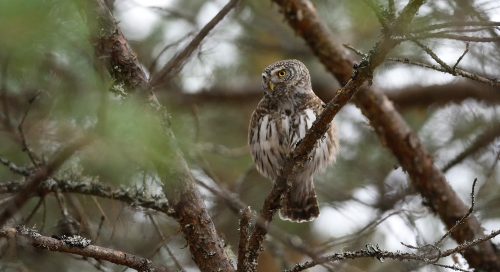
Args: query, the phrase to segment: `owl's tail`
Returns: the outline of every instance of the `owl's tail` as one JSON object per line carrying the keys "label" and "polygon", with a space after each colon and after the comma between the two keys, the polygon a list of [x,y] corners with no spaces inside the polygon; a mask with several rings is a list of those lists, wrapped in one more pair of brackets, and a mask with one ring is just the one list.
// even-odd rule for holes
{"label": "owl's tail", "polygon": [[282,199],[282,207],[280,211],[280,217],[284,220],[301,223],[311,221],[319,216],[319,210],[317,198],[312,177],[309,177],[305,179],[296,178],[291,184],[291,186]]}

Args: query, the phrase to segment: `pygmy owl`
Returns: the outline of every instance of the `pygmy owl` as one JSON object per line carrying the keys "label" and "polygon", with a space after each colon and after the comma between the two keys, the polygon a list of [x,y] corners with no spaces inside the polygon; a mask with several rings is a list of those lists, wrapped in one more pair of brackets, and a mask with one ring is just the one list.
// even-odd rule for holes
{"label": "pygmy owl", "polygon": [[[262,74],[262,87],[264,91],[264,95],[252,115],[249,130],[249,146],[258,171],[264,176],[274,181],[277,178],[287,156],[291,154],[323,109],[324,104],[315,94],[312,89],[309,71],[303,63],[297,60],[283,60],[272,64],[266,68]],[[314,220],[319,214],[319,209],[313,181],[314,174],[324,171],[327,166],[334,162],[338,147],[338,140],[335,125],[332,123],[322,139],[318,141],[310,154],[310,159],[306,162],[302,171],[288,181],[289,188],[282,198],[280,214],[282,219],[298,222],[304,222]]]}

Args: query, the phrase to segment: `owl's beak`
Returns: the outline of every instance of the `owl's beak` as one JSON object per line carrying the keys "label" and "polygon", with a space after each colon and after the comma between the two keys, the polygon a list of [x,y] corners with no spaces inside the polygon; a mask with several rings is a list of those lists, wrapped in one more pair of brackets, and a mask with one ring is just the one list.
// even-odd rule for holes
{"label": "owl's beak", "polygon": [[264,85],[266,89],[271,90],[269,91],[273,92],[275,88],[275,86],[272,81],[269,77],[267,73],[262,73],[263,85]]}
{"label": "owl's beak", "polygon": [[275,87],[274,83],[270,80],[268,83],[268,86],[271,91],[274,91]]}

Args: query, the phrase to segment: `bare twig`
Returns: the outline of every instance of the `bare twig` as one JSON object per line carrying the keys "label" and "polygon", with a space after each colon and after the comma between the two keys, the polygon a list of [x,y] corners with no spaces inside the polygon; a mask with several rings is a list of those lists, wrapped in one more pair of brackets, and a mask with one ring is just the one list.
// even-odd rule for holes
{"label": "bare twig", "polygon": [[20,135],[22,147],[24,152],[26,152],[33,165],[33,166],[38,167],[40,164],[39,160],[33,151],[32,151],[27,142],[23,127],[25,121],[33,104],[39,96],[41,92],[37,92],[34,97],[30,98],[28,106],[25,111],[22,117],[20,122],[17,127],[19,135]]}
{"label": "bare twig", "polygon": [[[167,251],[167,252],[172,259],[177,269],[176,271],[182,272],[186,272],[182,266],[179,261],[175,256],[166,243],[167,243],[168,238],[162,232],[160,227],[154,217],[150,214],[148,214],[148,217],[153,224],[154,227],[156,232],[157,232],[161,239],[161,246],[158,247],[158,251],[164,246]],[[151,257],[152,258],[157,252],[156,250]]]}
{"label": "bare twig", "polygon": [[442,167],[442,172],[446,172],[453,167],[471,155],[475,153],[492,143],[496,138],[500,137],[500,122],[487,127],[480,135],[479,135],[461,152],[455,157],[447,163]]}
{"label": "bare twig", "polygon": [[186,62],[191,56],[195,50],[199,48],[200,45],[203,40],[209,33],[237,4],[240,0],[231,0],[199,31],[199,32],[184,49],[171,59],[157,74],[153,75],[150,81],[150,86],[156,88],[168,81],[170,78],[182,70],[183,67]]}
{"label": "bare twig", "polygon": [[10,109],[7,97],[7,83],[8,69],[8,65],[9,63],[7,58],[3,56],[0,56],[1,60],[4,60],[1,64],[0,79],[1,80],[0,87],[0,96],[3,116],[0,117],[2,117],[2,121],[4,125],[7,129],[12,130],[13,128],[12,122],[10,114]]}
{"label": "bare twig", "polygon": [[153,60],[149,66],[148,69],[150,72],[154,70],[161,56],[169,49],[179,44],[193,34],[190,32],[189,32],[179,39],[178,40],[164,46],[164,47],[157,55]]}
{"label": "bare twig", "polygon": [[400,41],[410,40],[431,39],[447,39],[460,41],[471,42],[483,43],[492,42],[496,42],[500,41],[500,37],[484,37],[470,36],[453,34],[445,32],[441,33],[429,33],[414,35],[404,35],[400,37],[396,37],[394,38]]}
{"label": "bare twig", "polygon": [[487,84],[493,87],[500,87],[500,80],[493,78],[489,78],[457,68],[454,69],[452,73],[447,69],[440,66],[419,62],[413,61],[406,58],[388,58],[389,61],[398,62],[412,65],[433,70],[445,73],[448,73],[470,79],[482,83]]}
{"label": "bare twig", "polygon": [[457,227],[464,223],[465,220],[471,215],[474,210],[475,202],[475,189],[477,182],[477,178],[475,178],[473,182],[471,191],[470,195],[471,199],[471,205],[468,212],[452,227],[437,241],[434,244],[434,246],[438,246],[452,233],[454,232]]}
{"label": "bare twig", "polygon": [[[418,261],[429,264],[433,264],[441,259],[449,256],[453,254],[460,253],[477,245],[490,240],[500,234],[500,230],[495,230],[484,236],[473,240],[465,242],[447,250],[443,250],[433,245],[434,250],[424,250],[420,252],[414,253],[397,251],[393,252],[381,250],[376,246],[371,246],[367,245],[367,249],[363,250],[343,252],[320,257],[317,260],[309,261],[296,265],[286,272],[295,272],[302,271],[322,263],[328,262],[343,261],[347,259],[353,259],[371,257],[379,260],[388,259],[392,259],[401,261],[410,260]],[[419,248],[406,245],[410,248],[415,249],[421,249]]]}
{"label": "bare twig", "polygon": [[0,214],[0,226],[3,226],[7,220],[13,216],[17,211],[23,207],[30,197],[37,189],[40,184],[52,176],[66,160],[70,158],[74,153],[90,143],[93,139],[90,137],[84,136],[69,144],[57,153],[51,161],[41,167],[29,177],[23,189],[15,195],[11,202]]}
{"label": "bare twig", "polygon": [[94,258],[100,260],[105,260],[119,265],[123,265],[140,271],[162,271],[166,272],[168,271],[165,267],[152,264],[150,260],[128,253],[116,250],[93,245],[90,244],[90,240],[77,236],[64,237],[60,239],[44,236],[39,233],[35,230],[24,227],[18,227],[16,228],[6,228],[0,229],[0,236],[5,237],[18,237],[26,239],[30,242],[33,247],[51,251],[62,252],[80,255],[81,256]]}
{"label": "bare twig", "polygon": [[410,31],[410,32],[415,33],[419,33],[432,31],[440,29],[449,28],[455,28],[472,27],[476,26],[495,27],[500,26],[500,22],[486,21],[457,21],[455,22],[450,22],[440,23],[423,27],[411,30]]}
{"label": "bare twig", "polygon": [[0,164],[2,164],[7,167],[10,171],[16,174],[24,176],[28,176],[30,173],[30,171],[24,167],[17,166],[17,165],[7,159],[0,157]]}
{"label": "bare twig", "polygon": [[466,47],[464,51],[460,57],[458,58],[456,62],[452,68],[453,71],[455,71],[458,65],[464,57],[469,51],[469,43],[466,43]]}
{"label": "bare twig", "polygon": [[412,40],[412,42],[413,42],[421,48],[435,61],[445,70],[449,73],[452,74],[454,74],[454,69],[453,69],[442,60],[428,47],[417,40]]}

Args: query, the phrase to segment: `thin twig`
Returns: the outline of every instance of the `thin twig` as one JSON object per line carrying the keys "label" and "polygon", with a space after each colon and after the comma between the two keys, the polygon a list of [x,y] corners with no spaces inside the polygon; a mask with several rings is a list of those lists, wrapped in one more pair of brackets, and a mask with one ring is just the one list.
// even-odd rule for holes
{"label": "thin twig", "polygon": [[466,47],[464,51],[460,57],[458,58],[456,62],[452,68],[453,71],[455,71],[458,65],[464,57],[469,51],[469,43],[466,43]]}
{"label": "thin twig", "polygon": [[448,230],[439,240],[434,243],[435,246],[438,246],[458,227],[464,223],[467,218],[471,215],[474,210],[475,204],[475,189],[477,182],[477,178],[475,178],[473,182],[471,191],[470,195],[471,199],[471,205],[467,213],[461,217],[461,219],[457,221],[456,225],[455,225]]}
{"label": "thin twig", "polygon": [[17,127],[19,135],[20,135],[22,147],[24,152],[26,152],[33,165],[33,166],[38,167],[40,164],[38,157],[35,154],[30,148],[27,142],[23,127],[24,123],[33,104],[40,94],[40,92],[38,92],[35,96],[30,99],[29,102],[28,106],[25,111],[22,117],[20,122]]}
{"label": "thin twig", "polygon": [[417,40],[412,40],[412,42],[413,42],[421,48],[435,61],[444,69],[449,73],[452,74],[454,74],[454,70],[442,60],[428,47]]}
{"label": "thin twig", "polygon": [[153,224],[155,230],[160,237],[162,242],[161,243],[162,246],[158,246],[158,251],[153,252],[152,256],[149,258],[152,258],[163,246],[166,248],[167,252],[174,262],[177,268],[177,271],[184,272],[186,272],[185,271],[178,259],[175,256],[166,243],[168,239],[162,232],[160,227],[152,214],[148,214],[148,217]]}
{"label": "thin twig", "polygon": [[497,138],[500,137],[500,123],[496,123],[489,126],[479,135],[461,152],[452,159],[442,167],[442,172],[446,172],[454,166],[461,162],[468,157],[489,145]]}
{"label": "thin twig", "polygon": [[432,39],[447,39],[460,41],[471,42],[483,43],[492,42],[496,42],[500,41],[500,37],[481,37],[461,35],[454,34],[448,33],[426,33],[424,34],[414,35],[410,34],[397,37],[392,37],[396,40],[403,41],[409,40]]}
{"label": "thin twig", "polygon": [[10,171],[16,174],[24,176],[28,176],[30,173],[31,172],[27,169],[23,167],[18,166],[10,160],[0,157],[0,164],[2,164],[7,167]]}
{"label": "thin twig", "polygon": [[11,202],[0,214],[0,226],[3,226],[7,220],[11,218],[17,211],[23,207],[30,197],[37,189],[40,184],[52,176],[66,160],[70,158],[74,153],[90,143],[93,139],[90,137],[84,136],[71,143],[58,152],[50,162],[42,166],[28,178],[23,189],[19,193],[15,195]]}
{"label": "thin twig", "polygon": [[[456,67],[452,74],[466,78],[495,87],[500,87],[500,80],[495,78],[488,78],[474,73],[468,72]],[[446,73],[450,73],[450,71],[440,66],[414,61],[407,58],[387,58],[388,61],[397,62],[405,64],[408,64],[424,68],[430,69],[441,72]]]}
{"label": "thin twig", "polygon": [[195,50],[199,48],[200,44],[213,28],[238,4],[239,0],[231,0],[199,31],[199,32],[183,50],[177,54],[156,74],[151,78],[150,82],[150,86],[156,88],[168,81],[172,77],[176,74],[181,71],[184,65],[191,56]]}
{"label": "thin twig", "polygon": [[500,22],[493,22],[487,21],[489,22],[481,21],[457,21],[455,22],[448,22],[431,25],[410,30],[411,33],[415,33],[427,32],[445,28],[456,28],[467,27],[482,26],[486,26],[493,27],[500,26]]}

